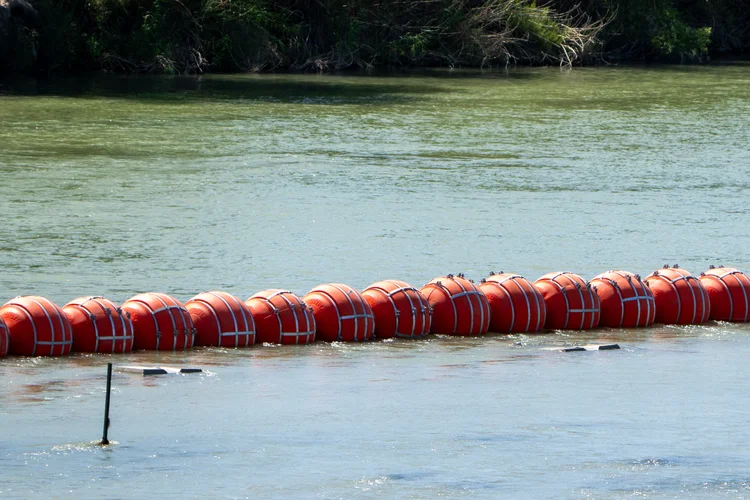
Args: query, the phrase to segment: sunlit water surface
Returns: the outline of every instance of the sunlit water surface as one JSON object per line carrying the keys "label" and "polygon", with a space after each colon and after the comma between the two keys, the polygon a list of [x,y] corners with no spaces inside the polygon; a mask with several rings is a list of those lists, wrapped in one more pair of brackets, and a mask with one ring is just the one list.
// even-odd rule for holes
{"label": "sunlit water surface", "polygon": [[[587,277],[618,267],[644,275],[669,262],[699,273],[714,263],[750,268],[750,65],[704,67],[518,70],[507,73],[442,73],[383,77],[290,75],[183,78],[101,78],[44,82],[0,81],[0,301],[22,294],[42,294],[62,305],[78,295],[104,295],[119,302],[140,291],[163,291],[184,301],[202,290],[222,289],[244,298],[264,288],[281,287],[303,294],[318,283],[337,280],[361,289],[380,278],[400,278],[419,286],[439,274],[462,272],[477,280],[492,270],[517,272],[533,279],[550,270],[571,270]],[[431,498],[435,497],[532,498],[750,498],[750,325],[711,323],[704,326],[454,339],[254,348],[247,350],[202,349],[177,354],[76,355],[63,359],[0,359],[0,498]],[[115,373],[109,448],[94,446],[102,432],[105,363],[197,365],[206,373],[155,377]],[[620,351],[561,353],[544,347],[617,341]]]}

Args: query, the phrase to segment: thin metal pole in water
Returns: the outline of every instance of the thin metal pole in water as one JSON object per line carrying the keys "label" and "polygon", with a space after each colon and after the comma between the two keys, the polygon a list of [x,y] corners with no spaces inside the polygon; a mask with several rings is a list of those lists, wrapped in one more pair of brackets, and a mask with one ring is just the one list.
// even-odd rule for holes
{"label": "thin metal pole in water", "polygon": [[108,437],[109,419],[109,415],[110,399],[111,389],[112,367],[112,363],[108,363],[107,372],[106,394],[104,419],[103,434],[101,445],[108,445],[109,443]]}

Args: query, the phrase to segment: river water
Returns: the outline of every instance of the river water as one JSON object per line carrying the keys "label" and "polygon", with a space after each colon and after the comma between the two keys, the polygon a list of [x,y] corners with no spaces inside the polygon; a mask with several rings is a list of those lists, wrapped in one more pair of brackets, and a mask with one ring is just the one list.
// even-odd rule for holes
{"label": "river water", "polygon": [[[221,289],[245,298],[262,289],[282,286],[302,295],[320,282],[343,282],[360,289],[379,279],[401,279],[420,286],[437,275],[462,272],[476,281],[491,271],[519,272],[532,280],[549,271],[571,270],[587,278],[618,267],[645,275],[669,262],[699,273],[713,263],[750,269],[750,64],[720,66],[574,69],[522,69],[499,73],[441,72],[386,76],[251,75],[190,78],[109,77],[0,83],[0,301],[24,294],[44,295],[61,305],[80,295],[103,295],[120,302],[139,292],[161,290],[184,301],[201,291]],[[750,390],[750,325],[711,323],[701,326],[511,336],[300,346],[259,346],[246,350],[198,349],[188,353],[136,353],[122,356],[76,355],[63,359],[0,359],[0,498],[431,498],[435,497],[526,498],[750,498]],[[205,368],[204,374],[144,377],[115,372],[110,448],[92,445],[101,435],[106,362],[164,363]],[[618,342],[620,351],[563,353],[542,348],[584,342]]]}

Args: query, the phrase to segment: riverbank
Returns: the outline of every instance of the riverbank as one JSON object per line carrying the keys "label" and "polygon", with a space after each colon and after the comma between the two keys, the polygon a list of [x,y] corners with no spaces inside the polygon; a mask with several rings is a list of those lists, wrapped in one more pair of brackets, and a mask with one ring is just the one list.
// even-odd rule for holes
{"label": "riverbank", "polygon": [[510,65],[577,65],[630,61],[702,62],[721,56],[743,57],[750,46],[750,12],[737,2],[713,1],[688,6],[673,0],[608,0],[603,2],[555,0],[542,5],[524,0],[434,0],[418,2],[387,0],[374,4],[358,0],[346,2],[335,0],[269,2],[263,0],[0,0],[0,74],[103,71],[123,73],[158,73],[253,72],[279,70],[324,71],[418,67],[502,67]]}

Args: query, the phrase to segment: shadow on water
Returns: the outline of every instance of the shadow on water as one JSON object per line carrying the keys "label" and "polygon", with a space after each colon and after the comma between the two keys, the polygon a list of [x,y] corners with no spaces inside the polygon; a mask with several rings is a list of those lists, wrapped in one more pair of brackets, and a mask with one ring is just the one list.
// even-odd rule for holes
{"label": "shadow on water", "polygon": [[190,76],[98,75],[98,76],[64,77],[42,80],[23,78],[0,80],[0,96],[15,96],[34,97],[47,96],[77,98],[110,98],[142,101],[152,104],[168,104],[193,103],[197,101],[249,101],[306,104],[385,104],[413,101],[424,95],[444,91],[440,86],[426,84],[423,79],[400,78],[376,81],[367,77],[348,77],[305,75],[224,75]]}

